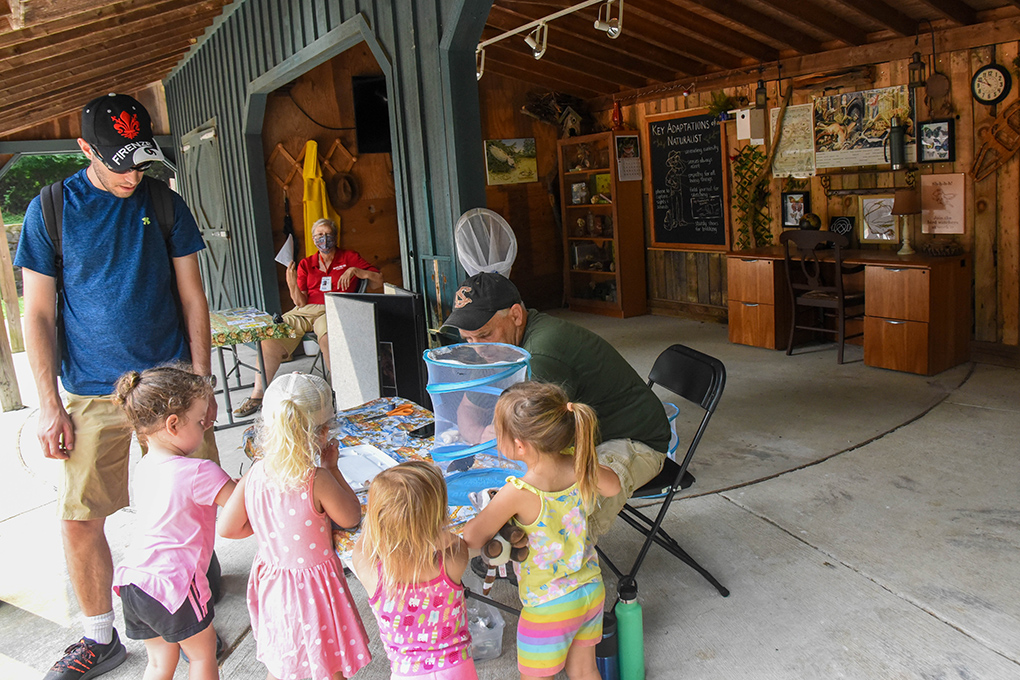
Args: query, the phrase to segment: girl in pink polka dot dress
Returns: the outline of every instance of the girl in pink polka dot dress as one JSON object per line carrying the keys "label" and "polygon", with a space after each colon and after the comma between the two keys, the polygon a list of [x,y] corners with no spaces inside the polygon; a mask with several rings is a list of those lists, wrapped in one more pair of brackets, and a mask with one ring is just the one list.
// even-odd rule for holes
{"label": "girl in pink polka dot dress", "polygon": [[[222,513],[217,527],[221,536],[239,538],[255,533],[259,548],[250,573],[247,598],[253,633],[257,643],[257,658],[268,668],[270,680],[333,680],[348,677],[370,662],[368,639],[332,545],[330,519],[345,527],[355,527],[361,519],[360,502],[337,468],[337,441],[327,441],[329,423],[334,416],[330,386],[317,376],[294,373],[274,379],[264,395],[261,427],[258,436],[262,458],[251,467]],[[321,467],[314,466],[315,455],[320,457]]]}

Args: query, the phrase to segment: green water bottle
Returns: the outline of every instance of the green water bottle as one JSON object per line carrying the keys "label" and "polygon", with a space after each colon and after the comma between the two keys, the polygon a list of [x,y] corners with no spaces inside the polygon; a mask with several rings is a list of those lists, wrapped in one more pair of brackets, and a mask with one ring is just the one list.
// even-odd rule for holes
{"label": "green water bottle", "polygon": [[620,585],[619,595],[620,599],[614,609],[617,621],[618,631],[618,648],[620,675],[620,680],[644,680],[645,676],[642,609],[637,600],[637,587],[635,582]]}

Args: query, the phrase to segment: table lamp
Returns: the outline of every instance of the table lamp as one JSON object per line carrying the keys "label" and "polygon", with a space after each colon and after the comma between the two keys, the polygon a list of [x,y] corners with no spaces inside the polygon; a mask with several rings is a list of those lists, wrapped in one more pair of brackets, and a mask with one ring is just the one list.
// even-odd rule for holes
{"label": "table lamp", "polygon": [[[895,216],[907,216],[920,213],[921,209],[919,195],[915,189],[911,188],[902,188],[896,190],[891,214]],[[914,250],[911,246],[908,225],[908,219],[901,220],[902,246],[897,253],[899,255],[907,255],[914,254]]]}

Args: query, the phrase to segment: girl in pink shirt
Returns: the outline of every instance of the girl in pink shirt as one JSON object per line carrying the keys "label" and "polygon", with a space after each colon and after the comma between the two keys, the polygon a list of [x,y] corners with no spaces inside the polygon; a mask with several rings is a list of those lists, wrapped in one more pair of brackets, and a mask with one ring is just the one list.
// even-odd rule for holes
{"label": "girl in pink shirt", "polygon": [[417,461],[400,464],[377,475],[370,485],[367,514],[362,535],[355,546],[352,560],[355,571],[370,596],[369,603],[378,622],[381,637],[390,659],[393,679],[478,680],[470,652],[471,637],[468,630],[461,577],[468,563],[468,552],[464,541],[450,532],[446,485],[439,468],[429,463]]}
{"label": "girl in pink shirt", "polygon": [[248,607],[259,660],[268,667],[268,679],[295,679],[334,680],[351,676],[371,660],[367,636],[344,577],[343,568],[333,548],[331,519],[343,527],[356,527],[361,519],[360,502],[338,469],[338,443],[328,435],[334,415],[331,387],[319,376],[293,373],[277,377],[265,392],[260,429],[257,435],[262,456],[238,483],[238,490],[221,515],[217,530],[226,538],[240,538],[254,534],[259,544],[248,583]]}
{"label": "girl in pink shirt", "polygon": [[224,505],[236,485],[214,461],[188,457],[202,445],[205,430],[214,424],[206,419],[213,388],[205,379],[180,368],[167,366],[124,374],[115,385],[115,397],[148,450],[134,471],[133,493],[139,532],[114,575],[114,590],[122,599],[127,637],[144,640],[148,656],[145,680],[172,679],[182,649],[190,660],[190,679],[196,680],[218,679],[216,634],[212,625],[213,603],[207,576],[215,537],[216,507]]}

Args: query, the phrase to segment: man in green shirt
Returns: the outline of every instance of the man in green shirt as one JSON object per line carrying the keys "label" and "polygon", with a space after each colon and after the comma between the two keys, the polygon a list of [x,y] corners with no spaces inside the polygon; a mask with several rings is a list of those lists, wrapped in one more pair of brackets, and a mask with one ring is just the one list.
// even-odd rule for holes
{"label": "man in green shirt", "polygon": [[600,463],[612,468],[621,479],[622,492],[611,498],[601,498],[597,509],[589,519],[589,534],[595,539],[605,534],[634,490],[652,479],[661,470],[672,434],[662,403],[625,359],[603,338],[577,325],[524,307],[518,290],[507,278],[495,273],[480,273],[464,281],[455,296],[454,310],[443,326],[457,329],[466,342],[501,342],[521,347],[530,353],[532,379],[561,384],[571,400],[590,405],[598,415],[602,441],[597,448]]}

